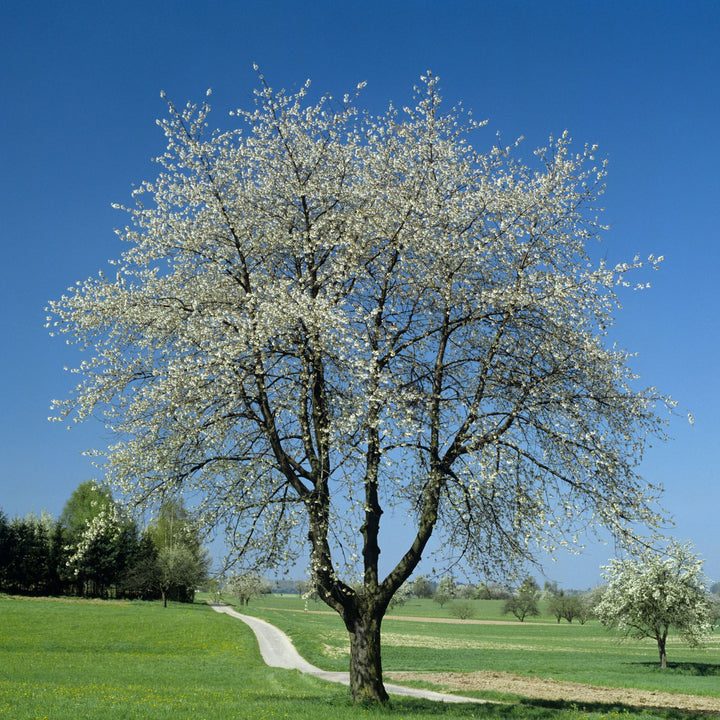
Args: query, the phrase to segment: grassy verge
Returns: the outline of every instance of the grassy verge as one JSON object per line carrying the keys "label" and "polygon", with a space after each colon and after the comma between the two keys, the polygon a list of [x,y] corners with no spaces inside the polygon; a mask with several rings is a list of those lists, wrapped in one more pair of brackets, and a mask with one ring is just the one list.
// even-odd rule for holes
{"label": "grassy verge", "polygon": [[30,600],[0,597],[0,718],[66,720],[83,718],[207,720],[278,718],[317,720],[331,715],[349,720],[383,718],[423,720],[434,718],[482,718],[509,720],[607,720],[614,717],[641,717],[645,720],[666,720],[700,718],[697,714],[666,711],[641,712],[619,705],[597,704],[582,706],[559,702],[528,702],[511,705],[443,705],[415,699],[395,699],[389,708],[354,707],[350,704],[346,687],[324,683],[296,672],[268,668],[262,664],[253,636],[246,626],[203,605],[172,605],[166,609],[155,603],[96,603],[59,600]]}

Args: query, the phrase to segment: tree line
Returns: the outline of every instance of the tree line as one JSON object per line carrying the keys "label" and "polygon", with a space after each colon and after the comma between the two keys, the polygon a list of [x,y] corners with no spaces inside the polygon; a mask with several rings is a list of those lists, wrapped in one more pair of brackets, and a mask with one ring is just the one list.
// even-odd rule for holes
{"label": "tree line", "polygon": [[11,519],[0,509],[0,592],[35,596],[48,595],[69,595],[98,598],[159,599],[192,602],[196,586],[206,578],[209,567],[207,552],[202,546],[198,529],[181,501],[166,501],[160,506],[157,516],[143,528],[135,519],[120,515],[108,487],[89,481],[80,484],[67,501],[58,519],[46,512]]}
{"label": "tree line", "polygon": [[450,576],[442,576],[437,583],[425,576],[421,576],[408,584],[405,590],[406,598],[418,597],[432,599],[442,607],[447,604],[452,615],[461,619],[467,619],[473,616],[475,609],[470,600],[486,599],[503,601],[502,610],[504,614],[512,614],[521,622],[530,617],[535,617],[541,614],[540,601],[544,602],[547,613],[559,622],[563,619],[571,623],[576,620],[584,624],[593,614],[593,607],[598,601],[603,588],[598,588],[585,592],[561,589],[556,582],[546,581],[542,590],[534,578],[528,576],[515,588],[495,583],[459,584]]}

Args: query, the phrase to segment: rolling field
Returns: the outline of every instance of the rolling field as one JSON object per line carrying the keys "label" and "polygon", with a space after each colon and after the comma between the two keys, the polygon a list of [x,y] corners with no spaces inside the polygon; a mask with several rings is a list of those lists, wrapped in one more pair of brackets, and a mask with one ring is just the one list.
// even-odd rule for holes
{"label": "rolling field", "polygon": [[[623,717],[664,720],[708,717],[699,713],[668,710],[642,710],[623,704],[530,700],[496,705],[440,705],[416,699],[394,699],[390,708],[353,707],[346,688],[289,671],[267,668],[262,662],[250,630],[237,620],[219,615],[206,606],[173,604],[165,610],[159,603],[97,602],[46,599],[40,600],[0,597],[0,717],[14,720],[98,718],[199,719],[262,718],[393,718],[404,720],[439,718],[501,718],[511,720],[596,720]],[[552,623],[542,626],[565,634],[573,643],[538,650],[550,637],[505,633],[514,626],[426,623],[387,619],[385,662],[388,670],[420,670],[454,665],[454,670],[480,669],[488,655],[497,665],[512,661],[518,672],[527,665],[522,657],[545,651],[548,658],[574,646],[582,631],[579,626],[555,628]],[[285,627],[308,658],[329,669],[347,667],[337,618],[281,605],[287,600],[273,598],[276,608],[261,610],[262,600],[249,608],[254,614],[286,618]],[[709,651],[686,653],[683,668],[674,668],[656,682],[671,678],[687,693],[719,695],[720,651],[717,643]],[[638,677],[652,683],[652,648],[642,647],[638,656],[630,645],[618,647],[618,656],[630,669],[639,663]],[[504,646],[480,649],[472,629],[503,630],[482,642]],[[680,648],[671,647],[670,662],[680,662]],[[575,658],[592,655],[588,648],[577,651]],[[444,647],[425,647],[442,639]],[[705,676],[697,672],[705,666]]]}
{"label": "rolling field", "polygon": [[[513,673],[518,675],[593,685],[685,694],[720,699],[720,635],[717,631],[705,648],[690,649],[677,638],[668,639],[669,669],[659,669],[656,646],[652,640],[625,640],[595,622],[570,624],[545,617],[522,623],[501,613],[502,601],[476,601],[476,620],[459,621],[451,618],[449,606],[442,608],[429,600],[414,600],[392,611],[383,622],[383,667],[385,672],[456,673]],[[261,616],[280,627],[292,638],[300,652],[312,663],[327,669],[346,669],[349,656],[347,637],[339,618],[324,611],[321,603],[306,603],[293,596],[265,596],[241,611]],[[486,692],[483,697],[498,697]]]}

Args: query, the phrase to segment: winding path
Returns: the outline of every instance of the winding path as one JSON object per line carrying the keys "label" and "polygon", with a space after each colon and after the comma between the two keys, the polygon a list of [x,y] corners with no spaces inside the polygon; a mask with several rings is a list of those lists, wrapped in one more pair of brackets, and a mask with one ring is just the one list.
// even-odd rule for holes
{"label": "winding path", "polygon": [[[279,629],[271,624],[258,618],[241,614],[226,605],[209,603],[214,610],[240,620],[247,624],[253,631],[256,636],[263,659],[268,666],[289,669],[295,669],[326,681],[342,683],[349,686],[349,672],[325,671],[309,663],[298,653],[289,637]],[[384,684],[388,694],[402,695],[449,703],[469,703],[486,704],[485,700],[441,693],[391,684]]]}

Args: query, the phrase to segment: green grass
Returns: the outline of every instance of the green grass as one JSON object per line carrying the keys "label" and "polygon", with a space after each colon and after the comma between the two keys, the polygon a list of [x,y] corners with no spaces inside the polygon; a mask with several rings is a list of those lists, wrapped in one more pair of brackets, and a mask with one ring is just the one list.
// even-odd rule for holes
{"label": "green grass", "polygon": [[[415,699],[394,699],[390,708],[352,707],[345,687],[322,682],[296,672],[268,668],[262,663],[251,631],[237,620],[216,613],[206,606],[172,604],[165,610],[157,603],[96,603],[46,599],[32,600],[0,597],[0,718],[65,720],[85,718],[202,720],[284,718],[321,720],[326,717],[407,720],[428,720],[432,718],[488,718],[492,720],[608,720],[615,717],[637,717],[646,720],[685,720],[701,716],[670,711],[640,711],[615,705],[574,706],[570,703],[529,701],[510,705],[443,705]],[[274,612],[306,622],[310,617],[333,622],[332,616]]]}
{"label": "green grass", "polygon": [[[396,610],[383,621],[383,666],[385,671],[451,671],[455,672],[496,671],[597,685],[720,697],[720,635],[716,633],[705,649],[689,649],[676,637],[668,640],[669,669],[660,670],[654,641],[623,640],[594,621],[584,625],[552,622],[511,622],[500,613],[501,601],[475,601],[485,608],[484,618],[477,612],[475,618],[506,621],[501,624],[483,624],[466,621],[447,623],[417,622],[393,619],[393,614],[418,617],[447,618],[450,611],[430,601],[414,600]],[[260,598],[242,611],[267,618],[290,635],[299,650],[310,662],[326,669],[345,670],[349,663],[347,634],[337,615],[322,612],[322,604],[309,603],[307,613],[302,611],[304,603],[295,596]]]}

